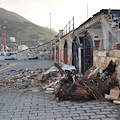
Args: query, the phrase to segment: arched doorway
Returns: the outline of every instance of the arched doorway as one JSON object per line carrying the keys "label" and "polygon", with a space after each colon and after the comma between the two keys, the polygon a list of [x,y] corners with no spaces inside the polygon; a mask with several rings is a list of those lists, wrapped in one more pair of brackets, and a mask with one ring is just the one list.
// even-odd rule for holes
{"label": "arched doorway", "polygon": [[52,60],[54,60],[54,48],[52,48]]}
{"label": "arched doorway", "polygon": [[76,70],[76,72],[79,72],[79,62],[78,49],[80,45],[79,38],[75,37],[75,39],[72,44],[72,65],[75,66]]}
{"label": "arched doorway", "polygon": [[91,37],[88,32],[87,30],[83,39],[83,62],[82,67],[83,69],[83,73],[87,71],[87,70],[93,66],[93,42]]}
{"label": "arched doorway", "polygon": [[56,63],[59,63],[59,48],[60,47],[56,46]]}
{"label": "arched doorway", "polygon": [[67,64],[68,60],[68,48],[67,41],[65,39],[64,48],[64,57],[63,55],[64,59],[64,63]]}

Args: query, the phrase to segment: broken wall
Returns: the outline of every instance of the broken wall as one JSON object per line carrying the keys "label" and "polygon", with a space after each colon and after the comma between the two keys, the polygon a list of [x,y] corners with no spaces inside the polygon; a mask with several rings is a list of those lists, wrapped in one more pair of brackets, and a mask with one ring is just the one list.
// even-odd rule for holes
{"label": "broken wall", "polygon": [[113,62],[117,61],[117,69],[116,67],[117,78],[119,81],[120,84],[120,50],[116,50],[112,51],[94,51],[93,56],[94,65],[97,67],[99,67],[100,71],[100,74],[104,68],[105,69],[111,60],[113,60]]}
{"label": "broken wall", "polygon": [[51,59],[50,54],[50,42],[45,44],[44,44],[40,46],[34,48],[30,48],[22,51],[19,51],[16,55],[16,59],[19,60],[26,60],[38,58],[39,59]]}

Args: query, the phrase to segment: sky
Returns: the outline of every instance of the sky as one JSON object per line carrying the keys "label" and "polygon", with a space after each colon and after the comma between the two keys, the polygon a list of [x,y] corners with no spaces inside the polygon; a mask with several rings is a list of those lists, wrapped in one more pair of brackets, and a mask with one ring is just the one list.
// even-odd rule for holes
{"label": "sky", "polygon": [[[50,28],[50,12],[51,14],[51,28],[53,28],[58,32],[63,29],[70,20],[72,20],[72,19],[74,15],[75,29],[89,18],[93,16],[93,14],[97,13],[98,12],[102,9],[110,9],[108,8],[115,9],[120,9],[120,1],[118,0],[113,1],[113,0],[74,0],[0,0],[0,7],[5,9],[16,13],[20,15],[34,23],[41,26]],[[88,13],[87,11],[88,9]]]}

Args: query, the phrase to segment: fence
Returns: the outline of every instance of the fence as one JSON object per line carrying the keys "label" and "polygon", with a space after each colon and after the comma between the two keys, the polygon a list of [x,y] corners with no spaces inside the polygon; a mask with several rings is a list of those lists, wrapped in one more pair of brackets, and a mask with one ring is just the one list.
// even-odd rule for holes
{"label": "fence", "polygon": [[64,30],[63,33],[64,31],[63,35],[65,35],[71,31],[73,30],[74,33],[74,16],[73,19],[71,21],[70,20],[68,24],[66,24],[66,26],[62,29]]}

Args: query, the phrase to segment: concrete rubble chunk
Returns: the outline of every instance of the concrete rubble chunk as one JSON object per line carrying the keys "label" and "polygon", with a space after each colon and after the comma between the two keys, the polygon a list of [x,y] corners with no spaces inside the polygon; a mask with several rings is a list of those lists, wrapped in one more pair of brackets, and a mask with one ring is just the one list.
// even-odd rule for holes
{"label": "concrete rubble chunk", "polygon": [[119,97],[120,92],[118,86],[110,90],[110,97],[115,98],[113,99],[118,99]]}
{"label": "concrete rubble chunk", "polygon": [[115,104],[119,104],[120,106],[120,100],[114,100],[113,103]]}
{"label": "concrete rubble chunk", "polygon": [[28,68],[24,69],[17,70],[11,71],[9,71],[5,74],[7,74],[8,77],[6,77],[4,76],[5,72],[4,74],[2,74],[1,78],[3,78],[2,83],[0,79],[0,86],[6,87],[10,89],[10,88],[13,89],[21,89],[29,87],[33,87],[40,86],[40,83],[38,79],[38,74],[41,74],[42,70],[41,68],[35,69],[31,69]]}

